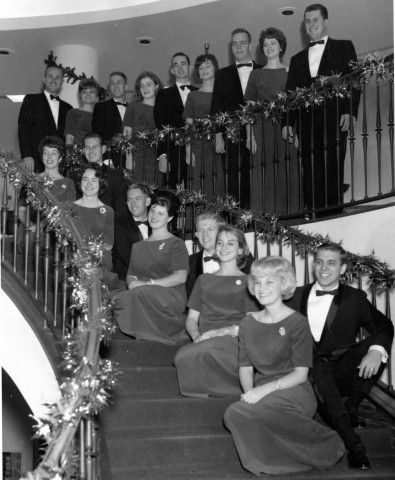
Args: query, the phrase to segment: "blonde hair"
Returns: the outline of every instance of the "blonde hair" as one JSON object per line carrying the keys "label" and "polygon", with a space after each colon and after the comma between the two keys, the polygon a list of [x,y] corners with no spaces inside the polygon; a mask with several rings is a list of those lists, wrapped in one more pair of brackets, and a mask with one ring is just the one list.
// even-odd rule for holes
{"label": "blonde hair", "polygon": [[282,299],[286,300],[292,297],[296,287],[296,277],[294,269],[289,261],[282,257],[271,256],[269,257],[264,257],[254,261],[251,266],[251,272],[248,279],[248,286],[250,293],[254,295],[254,281],[256,277],[269,274],[279,278],[281,281],[281,287]]}

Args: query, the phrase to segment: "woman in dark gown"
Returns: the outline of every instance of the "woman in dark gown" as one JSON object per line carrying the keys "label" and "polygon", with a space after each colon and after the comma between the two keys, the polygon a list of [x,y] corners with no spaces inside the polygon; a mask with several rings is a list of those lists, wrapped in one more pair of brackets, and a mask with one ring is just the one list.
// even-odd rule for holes
{"label": "woman in dark gown", "polygon": [[[131,102],[127,106],[123,123],[123,134],[130,138],[133,135],[138,135],[138,133],[151,130],[155,128],[153,109],[155,104],[157,92],[164,87],[162,83],[155,73],[147,72],[142,72],[137,78],[135,84],[136,97],[137,101]],[[154,182],[154,178],[156,166],[156,151],[155,147],[147,148],[143,141],[136,140],[136,146],[140,149],[135,151],[131,154],[127,154],[127,160],[126,167],[134,172],[134,178],[138,181],[143,181]]]}
{"label": "woman in dark gown", "polygon": [[[251,150],[254,155],[254,168],[253,183],[251,187],[251,209],[266,213],[287,214],[289,203],[289,211],[299,211],[299,188],[296,149],[294,145],[289,145],[290,156],[288,180],[289,184],[289,194],[287,198],[286,152],[286,144],[281,135],[281,123],[276,124],[269,120],[259,120],[251,132],[251,128],[247,128],[247,148]],[[287,78],[287,68],[282,64],[281,59],[285,52],[287,43],[284,34],[276,28],[270,28],[261,32],[259,42],[261,48],[267,59],[267,63],[263,68],[254,70],[250,74],[244,99],[253,104],[259,101],[266,101],[271,102],[277,99],[277,94],[285,90]],[[262,169],[262,162],[266,164]]]}
{"label": "woman in dark gown", "polygon": [[249,288],[265,310],[247,315],[241,322],[239,336],[239,355],[240,381],[244,391],[240,401],[227,408],[224,420],[227,427],[231,432],[243,467],[256,475],[265,474],[280,474],[309,470],[313,468],[326,469],[335,465],[345,453],[345,447],[337,432],[315,421],[316,401],[313,390],[308,380],[308,371],[312,364],[312,335],[306,318],[283,304],[282,299],[291,298],[296,286],[295,273],[290,263],[281,257],[266,257],[253,262],[249,279]]}
{"label": "woman in dark gown", "polygon": [[148,216],[148,221],[153,233],[148,239],[134,244],[133,248],[126,282],[128,290],[116,295],[115,315],[120,329],[123,333],[139,339],[156,341],[170,345],[180,344],[187,340],[185,329],[185,317],[184,312],[187,300],[185,284],[189,267],[189,257],[184,241],[169,232],[168,225],[176,214],[178,207],[178,200],[172,192],[162,191],[157,191],[152,201]]}
{"label": "woman in dark gown", "polygon": [[[192,178],[191,182],[188,181],[188,188],[196,192],[200,191],[205,194],[207,199],[210,200],[217,194],[223,191],[223,179],[222,168],[220,168],[220,160],[213,149],[213,141],[209,140],[197,139],[192,145],[186,145],[186,163],[189,165],[188,176]],[[210,115],[211,107],[212,94],[214,86],[215,75],[218,70],[218,62],[215,56],[211,54],[205,54],[197,57],[194,66],[196,73],[202,81],[202,85],[199,90],[191,91],[188,95],[183,114],[186,123],[192,125],[198,119],[203,119]],[[214,172],[215,174],[215,191],[214,188]]]}
{"label": "woman in dark gown", "polygon": [[194,344],[183,346],[177,353],[174,361],[177,371],[180,391],[183,395],[199,397],[216,396],[240,396],[241,390],[238,375],[238,331],[240,321],[248,311],[257,311],[257,306],[250,296],[247,289],[247,277],[241,270],[248,256],[248,249],[245,238],[244,233],[237,228],[226,224],[219,229],[216,244],[216,254],[220,262],[220,270],[214,274],[202,274],[197,279],[188,303],[189,311],[186,323],[186,329]]}

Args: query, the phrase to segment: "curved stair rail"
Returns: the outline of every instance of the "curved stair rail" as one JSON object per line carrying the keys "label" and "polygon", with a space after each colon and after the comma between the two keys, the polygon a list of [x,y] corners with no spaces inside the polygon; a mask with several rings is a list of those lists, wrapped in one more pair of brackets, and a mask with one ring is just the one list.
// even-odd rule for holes
{"label": "curved stair rail", "polygon": [[[67,478],[72,470],[81,479],[92,480],[99,477],[99,445],[95,415],[108,402],[108,391],[114,382],[116,373],[110,361],[100,361],[99,350],[101,340],[112,331],[111,305],[108,298],[108,293],[101,280],[101,266],[91,256],[86,242],[68,211],[60,207],[56,199],[47,189],[45,182],[38,182],[34,174],[30,174],[14,161],[8,161],[6,155],[0,152],[0,170],[3,192],[1,203],[1,260],[11,266],[11,271],[20,278],[22,285],[29,290],[34,300],[43,300],[44,326],[56,332],[67,343],[63,358],[63,369],[66,375],[59,386],[63,396],[58,404],[49,406],[49,413],[47,419],[38,419],[37,436],[44,436],[49,446],[35,471],[28,474],[28,478],[40,479]],[[30,223],[30,204],[28,204],[24,236],[23,259],[18,250],[18,240],[21,236],[18,230],[18,196],[22,184],[27,184],[33,191],[31,204],[38,208],[34,229]],[[49,315],[49,257],[51,228],[57,232],[58,241],[54,249],[54,316]],[[12,228],[13,236],[7,236],[8,190],[12,184],[16,187]],[[71,273],[74,278],[74,295],[79,298],[70,311],[68,278]],[[63,293],[62,328],[57,330],[57,297]],[[74,321],[66,322],[67,312],[78,309],[78,316]],[[40,299],[39,285],[44,271],[44,296]],[[41,227],[42,213],[48,223],[43,231]],[[32,231],[34,231],[34,251],[30,252]],[[34,272],[32,281],[29,268],[33,265]],[[40,254],[43,245],[43,260]],[[62,285],[60,290],[58,284],[60,280]]]}

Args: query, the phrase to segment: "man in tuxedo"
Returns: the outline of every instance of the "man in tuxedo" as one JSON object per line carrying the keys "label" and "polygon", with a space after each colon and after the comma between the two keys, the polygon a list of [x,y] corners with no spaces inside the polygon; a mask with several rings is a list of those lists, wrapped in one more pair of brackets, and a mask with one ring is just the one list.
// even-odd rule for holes
{"label": "man in tuxedo", "polygon": [[[221,112],[231,113],[239,109],[244,102],[244,95],[251,70],[262,67],[251,60],[252,45],[251,40],[251,34],[243,28],[238,28],[232,32],[231,43],[232,52],[235,59],[235,63],[219,70],[216,74],[211,107],[211,114],[217,114]],[[242,127],[239,143],[234,144],[229,141],[225,145],[225,129],[221,129],[216,135],[216,152],[221,154],[225,178],[228,173],[227,189],[228,193],[236,198],[244,208],[248,207],[250,202],[250,181],[249,164],[250,154],[246,146],[246,129]],[[239,176],[239,160],[240,162],[240,179]],[[227,161],[227,173],[226,170],[226,159]]]}
{"label": "man in tuxedo", "polygon": [[63,73],[62,69],[55,65],[48,65],[45,71],[44,78],[44,89],[42,93],[38,94],[29,94],[25,96],[20,111],[18,121],[18,136],[20,152],[23,165],[27,171],[39,173],[44,171],[44,166],[38,152],[38,148],[41,141],[45,136],[58,136],[65,142],[64,131],[67,112],[73,107],[59,98],[63,82]]}
{"label": "man in tuxedo", "polygon": [[211,212],[206,212],[196,216],[196,236],[199,243],[200,251],[189,256],[189,271],[186,286],[188,299],[192,291],[195,283],[198,276],[204,273],[214,273],[218,271],[220,266],[219,261],[215,254],[216,239],[220,226],[226,225],[226,221],[219,215]]}
{"label": "man in tuxedo", "polygon": [[106,151],[106,147],[101,138],[97,133],[92,133],[85,136],[83,141],[84,147],[84,154],[87,161],[90,162],[96,163],[102,167],[103,171],[108,176],[108,183],[106,191],[99,197],[102,202],[107,205],[112,207],[114,211],[114,228],[117,229],[117,226],[127,214],[127,208],[125,202],[127,186],[126,181],[121,171],[115,169],[110,167],[105,164],[104,155]]}
{"label": "man in tuxedo", "polygon": [[[184,52],[177,52],[172,56],[170,72],[176,78],[176,84],[165,89],[159,90],[154,107],[154,116],[156,128],[161,129],[166,126],[177,128],[182,128],[185,124],[183,117],[184,106],[189,92],[197,89],[190,82],[189,74],[190,66],[190,59]],[[177,185],[183,181],[186,187],[187,171],[185,159],[185,147],[180,147],[172,141],[164,141],[158,144],[158,151],[160,166],[160,170],[164,174],[164,186],[175,189]]]}
{"label": "man in tuxedo", "polygon": [[[351,121],[355,123],[357,115],[359,102],[359,94],[353,90],[352,115],[350,115],[350,99],[339,99],[339,113],[337,113],[336,98],[326,100],[326,114],[323,106],[307,110],[302,108],[301,129],[301,137],[303,176],[304,197],[308,209],[340,205],[343,201],[344,160],[347,144],[347,136]],[[353,43],[349,40],[335,40],[328,37],[328,11],[322,4],[313,4],[306,8],[304,16],[304,25],[310,40],[309,46],[291,58],[286,88],[288,90],[310,86],[320,76],[344,75],[350,72],[349,62],[357,59]],[[290,112],[288,129],[283,123],[282,135],[285,140],[292,141],[293,133],[292,127],[296,126],[298,132],[297,117],[297,112]],[[311,137],[313,126],[313,151]],[[339,143],[337,143],[337,132],[339,136]]]}
{"label": "man in tuxedo", "polygon": [[[350,468],[365,470],[371,468],[364,445],[354,428],[364,428],[365,422],[358,414],[358,408],[362,400],[366,397],[384,369],[390,352],[394,331],[391,321],[374,307],[368,300],[365,292],[340,283],[340,277],[347,270],[346,253],[338,244],[324,243],[315,252],[313,268],[316,279],[315,283],[297,288],[292,298],[286,304],[307,317],[314,340],[312,379],[322,416],[341,436],[348,451],[348,463]],[[362,328],[370,335],[357,343],[356,338]],[[348,397],[344,403],[342,397]]]}
{"label": "man in tuxedo", "polygon": [[[94,106],[92,121],[92,131],[100,135],[104,143],[108,142],[117,134],[122,133],[122,126],[127,104],[126,100],[127,76],[121,72],[111,72],[109,79],[109,89],[112,99],[98,103]],[[107,150],[107,155],[113,162],[115,168],[119,169],[123,167],[123,153]]]}
{"label": "man in tuxedo", "polygon": [[126,280],[132,248],[135,243],[147,239],[151,232],[147,219],[147,213],[151,200],[148,188],[144,184],[132,183],[129,187],[127,193],[127,202],[128,211],[122,222],[120,222],[119,226],[115,231],[115,235],[113,253],[113,269],[118,275],[121,280]]}

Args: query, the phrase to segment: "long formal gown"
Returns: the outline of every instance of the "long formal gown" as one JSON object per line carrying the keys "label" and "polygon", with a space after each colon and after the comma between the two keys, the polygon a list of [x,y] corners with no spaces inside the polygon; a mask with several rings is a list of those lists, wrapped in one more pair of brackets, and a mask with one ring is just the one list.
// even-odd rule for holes
{"label": "long formal gown", "polygon": [[[192,146],[196,164],[194,168],[188,170],[188,176],[193,176],[191,187],[192,190],[198,192],[200,191],[205,194],[207,199],[211,201],[214,196],[224,192],[223,174],[220,159],[213,149],[214,144],[213,139],[209,140],[197,140]],[[205,92],[198,90],[189,92],[183,114],[183,118],[202,119],[209,115],[211,108],[212,92]],[[214,172],[216,186],[214,191]],[[202,187],[202,177],[203,179],[203,190]]]}
{"label": "long formal gown", "polygon": [[[132,127],[132,135],[138,134],[138,132],[148,131],[155,128],[155,123],[153,113],[153,106],[138,102],[130,102],[126,109],[123,126]],[[134,176],[137,181],[146,181],[151,183],[154,181],[154,177],[156,165],[156,151],[155,147],[148,148],[144,148],[144,143],[141,141],[137,141],[136,144],[139,149],[133,152],[134,172]]]}
{"label": "long formal gown", "polygon": [[[115,314],[120,330],[124,333],[139,339],[155,341],[171,345],[180,344],[187,340],[185,328],[185,316],[184,312],[187,301],[185,284],[172,287],[164,287],[157,285],[145,285],[119,293],[116,297]],[[132,252],[128,275],[136,276],[140,280],[146,281],[158,279],[168,276],[178,270],[188,270],[189,266],[188,253],[184,241],[176,237],[170,237],[164,240],[152,241],[145,240],[134,244]]]}
{"label": "long formal gown", "polygon": [[[242,392],[240,385],[238,373],[238,338],[228,335],[224,335],[184,346],[177,353],[174,360],[177,371],[180,391],[183,395],[199,397],[216,396],[224,397],[229,396],[239,396]],[[249,294],[247,287],[247,276],[221,276],[213,274],[202,274],[197,279],[188,303],[188,307],[199,312],[199,331],[203,333],[209,330],[238,325],[247,312],[257,310],[258,306]]]}
{"label": "long formal gown", "polygon": [[[251,208],[256,211],[267,213],[287,214],[287,183],[285,158],[286,154],[286,142],[282,139],[281,130],[281,123],[275,124],[270,120],[260,121],[254,127],[254,133],[257,145],[257,150],[254,156],[253,182],[251,186]],[[270,69],[262,68],[251,71],[244,99],[254,101],[273,101],[277,99],[277,94],[285,89],[288,74],[286,68],[276,69]],[[289,180],[289,211],[299,211],[299,192],[298,169],[295,145],[290,145]],[[266,168],[261,168],[263,162]],[[277,172],[275,177],[275,166]]]}
{"label": "long formal gown", "polygon": [[[104,243],[112,247],[114,240],[114,210],[110,207],[106,205],[95,208],[89,208],[75,204],[72,204],[71,213],[82,235],[85,240],[102,238],[101,239]],[[106,272],[111,272],[112,268],[111,250],[107,250],[103,252],[102,261],[103,270]]]}
{"label": "long formal gown", "polygon": [[[296,387],[277,390],[267,395],[253,405],[239,400],[226,409],[224,421],[227,427],[231,432],[243,467],[256,475],[263,474],[280,474],[309,470],[313,468],[326,469],[336,464],[345,453],[344,445],[337,432],[313,420],[316,409],[316,400],[311,385],[307,382]],[[272,324],[258,322],[253,315],[248,315],[242,320],[239,335],[239,367],[253,367],[255,374],[254,386],[259,386],[278,379],[288,374],[296,367],[312,367],[312,338],[307,320],[303,315],[295,312],[279,322]]]}

